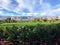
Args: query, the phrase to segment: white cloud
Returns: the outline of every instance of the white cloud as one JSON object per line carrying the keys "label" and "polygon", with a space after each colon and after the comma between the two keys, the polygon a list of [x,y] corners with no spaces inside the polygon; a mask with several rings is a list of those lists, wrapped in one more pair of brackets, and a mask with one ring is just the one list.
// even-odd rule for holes
{"label": "white cloud", "polygon": [[4,14],[1,12],[0,10],[0,14]]}
{"label": "white cloud", "polygon": [[10,2],[10,0],[0,0],[1,4],[0,2],[0,6],[4,8],[8,8],[8,6]]}
{"label": "white cloud", "polygon": [[20,4],[19,5],[15,10],[19,12],[20,11],[21,11],[25,8],[26,8],[31,12],[33,12],[33,5],[34,1],[32,0],[18,0],[16,1]]}
{"label": "white cloud", "polygon": [[52,11],[53,12],[60,12],[60,8],[58,8]]}
{"label": "white cloud", "polygon": [[[35,8],[35,4],[37,0],[16,0],[17,3],[18,3],[18,6],[15,9],[12,9],[12,11],[19,13],[20,11],[22,11],[22,9],[27,8],[30,12],[31,13],[35,11],[32,9]],[[2,1],[0,1],[1,3],[0,5],[4,8],[8,10],[11,10],[9,7],[11,6],[9,5],[11,0],[2,0]],[[42,10],[44,10],[47,9],[47,6],[49,8],[50,5],[48,3],[44,3],[43,0],[40,0],[40,4],[42,6]],[[38,8],[40,8],[39,6]],[[12,6],[12,5],[11,5]]]}
{"label": "white cloud", "polygon": [[[60,13],[60,4],[57,5],[53,7],[50,3],[46,2],[43,1],[45,0],[39,0],[40,1],[39,5],[40,4],[39,6],[41,6],[37,8],[42,8],[40,9],[42,10],[37,10],[35,13],[34,8],[36,8],[35,5],[36,7],[36,2],[37,0],[17,0],[15,1],[19,4],[18,5],[16,8],[12,9],[8,8],[11,6],[9,5],[11,0],[0,0],[0,7],[2,7],[0,10],[3,8],[7,10],[9,10],[15,12],[19,14],[21,13],[23,17],[24,15],[28,16],[27,15],[33,16],[31,15],[38,16],[38,15],[45,16],[45,15],[48,16],[59,15]],[[25,9],[26,8],[31,12],[29,13],[23,13],[23,11],[21,10]],[[6,13],[6,15],[10,15],[9,13]],[[1,14],[2,14],[1,10],[0,13]],[[14,14],[11,14],[11,16],[12,15]],[[53,9],[52,10],[52,8],[53,8]],[[55,8],[57,9],[54,9]],[[38,13],[38,11],[39,11],[39,12]]]}
{"label": "white cloud", "polygon": [[60,8],[55,9],[46,11],[40,13],[41,16],[60,16]]}
{"label": "white cloud", "polygon": [[60,8],[60,4],[57,4],[57,5],[53,7],[53,9]]}
{"label": "white cloud", "polygon": [[46,15],[46,12],[43,12],[39,15],[44,16]]}
{"label": "white cloud", "polygon": [[54,10],[51,12],[55,14],[53,15],[60,16],[60,8],[58,8]]}
{"label": "white cloud", "polygon": [[43,0],[40,0],[40,5],[44,4],[43,3]]}
{"label": "white cloud", "polygon": [[[20,4],[19,5],[15,10],[17,12],[19,12],[23,10],[21,9],[27,8],[30,12],[31,13],[35,12],[34,9],[35,7],[36,9],[35,5],[36,7],[36,1],[38,0],[18,0],[16,1]],[[47,10],[51,8],[51,5],[48,3],[44,3],[43,0],[40,0],[40,7],[37,7],[43,9],[39,11],[41,11],[44,10],[42,11]],[[36,12],[38,12],[37,10]]]}

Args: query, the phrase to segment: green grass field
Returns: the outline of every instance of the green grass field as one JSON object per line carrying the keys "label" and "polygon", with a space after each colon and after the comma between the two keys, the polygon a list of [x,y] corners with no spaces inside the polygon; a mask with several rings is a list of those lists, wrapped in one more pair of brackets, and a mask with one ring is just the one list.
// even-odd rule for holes
{"label": "green grass field", "polygon": [[15,23],[4,23],[0,24],[0,26],[13,26],[14,25],[19,26],[23,26],[27,25],[30,26],[34,26],[38,24],[41,24],[48,25],[60,23],[60,21],[57,21],[53,22],[21,22],[17,23],[19,22]]}

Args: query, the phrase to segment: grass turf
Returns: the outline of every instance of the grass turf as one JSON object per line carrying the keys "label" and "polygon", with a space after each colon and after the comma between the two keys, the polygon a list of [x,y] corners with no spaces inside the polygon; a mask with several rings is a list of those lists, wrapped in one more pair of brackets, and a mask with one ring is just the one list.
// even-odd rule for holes
{"label": "grass turf", "polygon": [[30,26],[34,26],[38,24],[49,25],[53,24],[57,24],[60,23],[60,21],[57,21],[53,22],[21,22],[17,23],[19,22],[15,23],[4,23],[0,24],[0,28],[2,26],[13,26],[14,25],[19,26],[23,26],[27,25]]}

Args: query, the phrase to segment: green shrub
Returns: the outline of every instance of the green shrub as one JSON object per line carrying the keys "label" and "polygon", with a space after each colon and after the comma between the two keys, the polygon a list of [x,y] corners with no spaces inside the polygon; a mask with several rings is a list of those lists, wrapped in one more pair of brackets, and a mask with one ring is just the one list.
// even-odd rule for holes
{"label": "green shrub", "polygon": [[6,26],[8,27],[1,26],[0,29],[0,38],[3,37],[2,39],[4,40],[8,40],[10,42],[18,41],[20,44],[20,42],[25,43],[27,41],[29,41],[31,43],[36,41],[40,42],[42,39],[42,42],[48,41],[48,42],[52,43],[52,40],[55,39],[59,38],[60,32],[60,23],[56,24],[49,24],[51,25],[38,24],[35,26],[28,26],[28,25],[17,27],[19,26],[13,25],[12,27]]}

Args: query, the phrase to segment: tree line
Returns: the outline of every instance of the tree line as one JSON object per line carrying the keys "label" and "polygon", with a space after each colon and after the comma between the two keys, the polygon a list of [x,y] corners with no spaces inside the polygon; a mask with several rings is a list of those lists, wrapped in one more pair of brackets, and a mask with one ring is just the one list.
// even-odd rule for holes
{"label": "tree line", "polygon": [[22,20],[17,21],[19,20],[13,20],[15,19],[8,18],[4,20],[0,20],[0,23],[9,23],[20,22],[25,22],[23,21],[30,22],[30,21],[35,22],[51,22],[60,21],[60,19],[57,17],[53,18],[55,17],[51,18],[52,17],[48,18],[41,18],[43,17],[39,18],[36,17],[31,20],[26,20],[22,21],[24,20]]}

